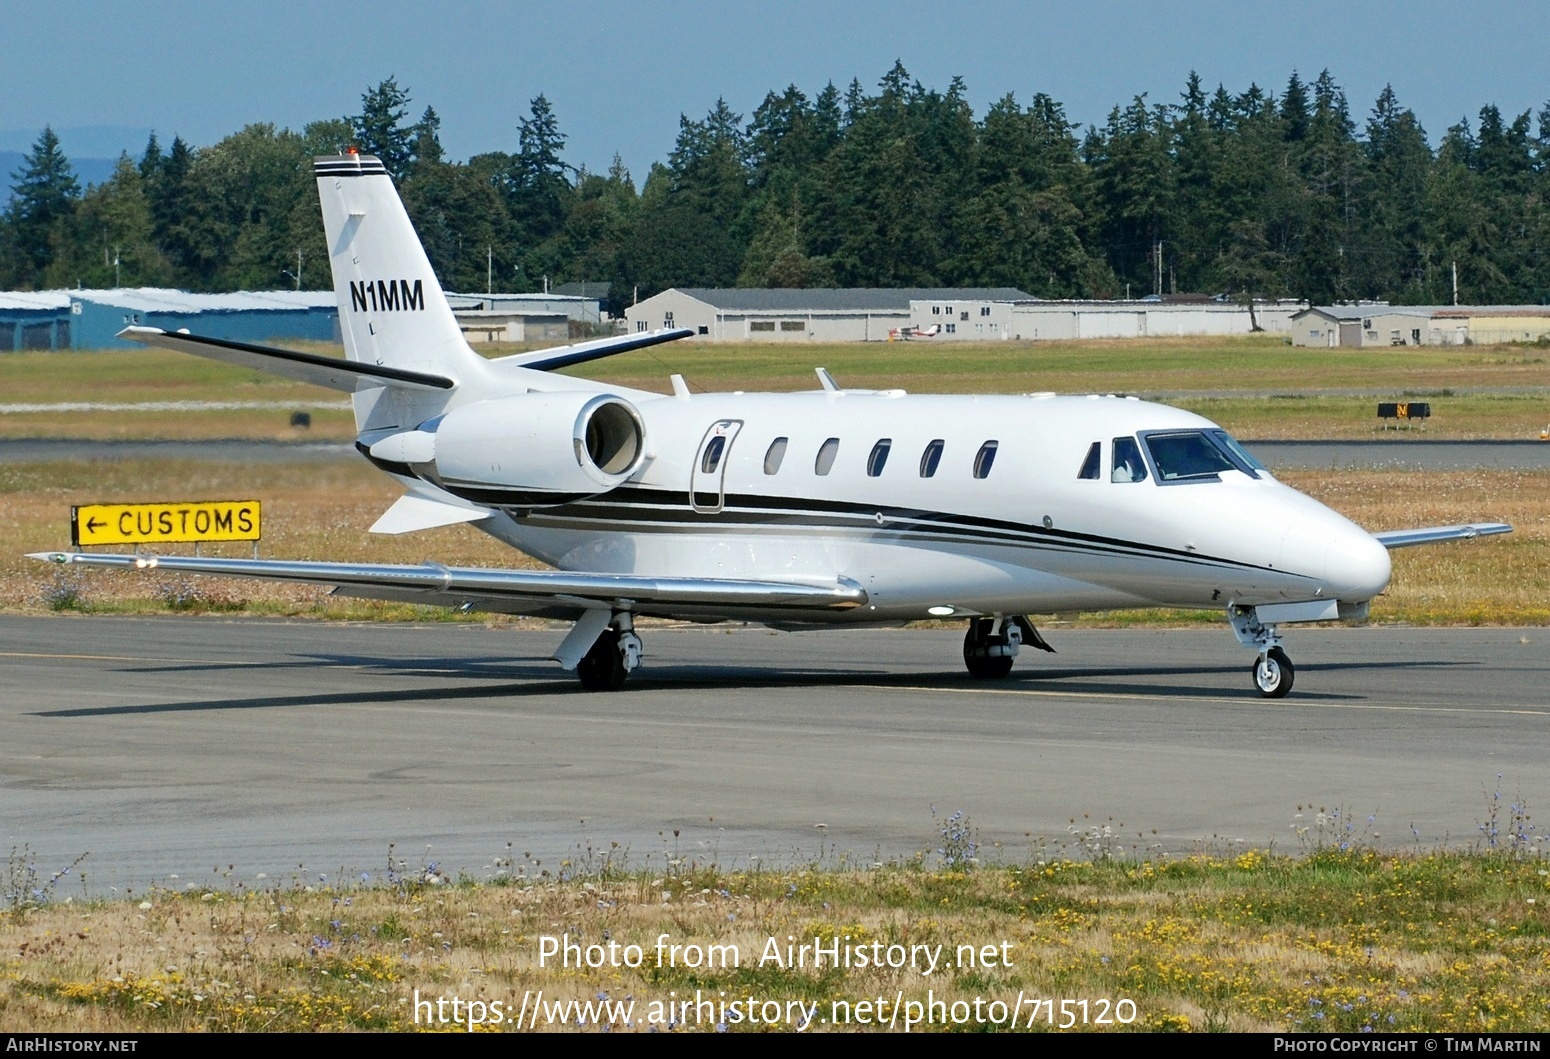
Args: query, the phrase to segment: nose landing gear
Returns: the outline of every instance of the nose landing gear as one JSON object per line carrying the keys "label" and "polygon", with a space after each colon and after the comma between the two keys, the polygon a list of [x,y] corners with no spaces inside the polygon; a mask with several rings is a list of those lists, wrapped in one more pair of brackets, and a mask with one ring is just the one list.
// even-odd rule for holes
{"label": "nose landing gear", "polygon": [[1281,645],[1281,639],[1274,624],[1261,622],[1254,607],[1237,605],[1228,607],[1228,617],[1236,637],[1242,645],[1258,651],[1259,657],[1251,668],[1251,675],[1255,686],[1264,698],[1283,698],[1291,691],[1295,676],[1295,668]]}
{"label": "nose landing gear", "polygon": [[1278,698],[1286,696],[1292,688],[1296,671],[1289,658],[1281,647],[1274,647],[1265,652],[1252,666],[1253,681],[1263,697]]}

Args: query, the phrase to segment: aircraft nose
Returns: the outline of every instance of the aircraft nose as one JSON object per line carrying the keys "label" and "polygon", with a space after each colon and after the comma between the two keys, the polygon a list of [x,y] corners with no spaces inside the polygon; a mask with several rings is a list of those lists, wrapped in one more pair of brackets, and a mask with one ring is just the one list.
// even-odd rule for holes
{"label": "aircraft nose", "polygon": [[1353,525],[1330,541],[1325,558],[1325,568],[1331,594],[1342,600],[1355,603],[1371,599],[1388,585],[1391,574],[1391,562],[1387,548],[1366,532]]}

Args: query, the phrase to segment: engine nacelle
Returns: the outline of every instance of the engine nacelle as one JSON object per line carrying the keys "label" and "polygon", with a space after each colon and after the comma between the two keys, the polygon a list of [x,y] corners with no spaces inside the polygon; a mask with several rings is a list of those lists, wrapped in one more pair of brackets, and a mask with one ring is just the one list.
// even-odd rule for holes
{"label": "engine nacelle", "polygon": [[618,396],[577,391],[535,392],[479,402],[454,409],[414,430],[383,439],[369,447],[373,458],[407,466],[416,474],[465,499],[493,506],[541,507],[557,505],[603,493],[625,482],[640,466],[646,455],[644,423],[636,407]]}

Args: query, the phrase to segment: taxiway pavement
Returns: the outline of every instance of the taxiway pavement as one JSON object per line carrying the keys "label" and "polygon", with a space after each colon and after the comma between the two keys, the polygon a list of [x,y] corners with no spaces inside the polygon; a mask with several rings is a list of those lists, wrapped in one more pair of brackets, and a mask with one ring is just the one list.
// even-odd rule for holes
{"label": "taxiway pavement", "polygon": [[962,809],[991,855],[1019,861],[1045,847],[1081,855],[1081,842],[1133,851],[1253,846],[1292,850],[1321,839],[1423,847],[1484,842],[1483,825],[1506,841],[1520,805],[1533,814],[1550,804],[1550,629],[1288,629],[1287,645],[1298,671],[1290,699],[1261,700],[1249,685],[1250,657],[1223,627],[1188,631],[1044,629],[1059,654],[1025,651],[1009,682],[975,682],[962,673],[957,630],[838,630],[787,635],[751,627],[645,628],[647,664],[619,694],[586,694],[547,658],[563,631],[218,619],[0,616],[0,839],[46,877],[82,855],[91,889],[229,884],[381,873],[389,856],[484,878],[510,860],[533,871],[611,854],[637,867],[692,856],[731,865],[882,860],[934,849],[942,820]]}

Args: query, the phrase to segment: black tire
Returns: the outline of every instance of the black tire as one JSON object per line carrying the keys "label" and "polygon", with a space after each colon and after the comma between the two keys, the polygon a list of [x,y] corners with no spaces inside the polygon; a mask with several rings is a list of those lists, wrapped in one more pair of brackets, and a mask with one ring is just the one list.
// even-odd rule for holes
{"label": "black tire", "polygon": [[1295,677],[1295,669],[1289,658],[1281,648],[1277,647],[1271,649],[1263,659],[1257,660],[1251,668],[1251,676],[1262,697],[1271,698],[1283,698],[1292,690]]}
{"label": "black tire", "polygon": [[1010,674],[1015,660],[1012,656],[986,657],[977,652],[989,643],[989,631],[992,625],[990,619],[972,619],[964,641],[963,655],[965,666],[973,679],[1004,679]]}
{"label": "black tire", "polygon": [[619,647],[619,633],[611,628],[605,630],[578,664],[576,672],[581,685],[588,691],[617,691],[623,687],[628,676]]}

